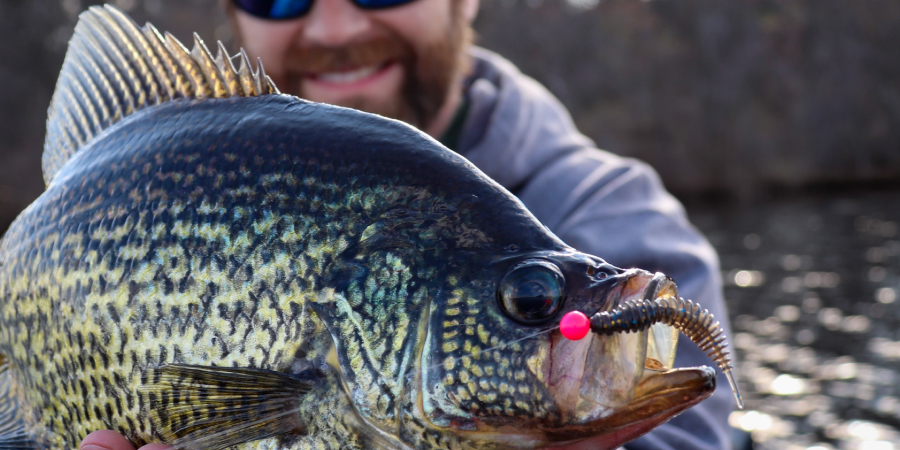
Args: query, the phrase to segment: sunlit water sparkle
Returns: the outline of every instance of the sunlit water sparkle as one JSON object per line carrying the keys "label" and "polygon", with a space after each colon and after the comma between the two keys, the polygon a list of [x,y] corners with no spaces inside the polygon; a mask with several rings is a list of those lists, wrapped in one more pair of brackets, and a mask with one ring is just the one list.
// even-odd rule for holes
{"label": "sunlit water sparkle", "polygon": [[900,303],[897,298],[900,285],[900,192],[878,192],[818,199],[805,198],[739,208],[694,209],[690,217],[719,251],[726,296],[730,310],[739,381],[744,394],[746,409],[732,414],[730,424],[751,433],[758,449],[785,450],[900,450]]}

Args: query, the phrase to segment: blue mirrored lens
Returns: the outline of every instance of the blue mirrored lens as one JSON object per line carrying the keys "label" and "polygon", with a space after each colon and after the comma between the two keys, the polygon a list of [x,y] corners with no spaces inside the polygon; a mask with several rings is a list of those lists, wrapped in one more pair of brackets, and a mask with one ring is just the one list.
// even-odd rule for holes
{"label": "blue mirrored lens", "polygon": [[272,5],[270,10],[269,17],[276,19],[281,19],[298,17],[306,13],[311,3],[311,0],[275,0]]}
{"label": "blue mirrored lens", "polygon": [[252,15],[263,18],[272,19],[287,19],[299,17],[305,14],[310,8],[312,0],[234,0],[236,5],[246,12]]}
{"label": "blue mirrored lens", "polygon": [[[268,19],[291,19],[300,17],[306,14],[310,10],[314,0],[233,0],[236,5],[243,10],[248,13],[255,16]],[[412,2],[413,0],[353,0],[351,1],[359,7],[365,9],[374,9],[387,8]]]}

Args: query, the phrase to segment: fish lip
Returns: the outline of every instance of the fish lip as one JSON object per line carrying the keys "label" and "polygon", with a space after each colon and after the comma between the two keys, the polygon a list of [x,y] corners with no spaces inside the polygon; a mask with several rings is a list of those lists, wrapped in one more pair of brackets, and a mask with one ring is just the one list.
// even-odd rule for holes
{"label": "fish lip", "polygon": [[[590,439],[590,444],[605,445],[599,448],[615,448],[619,445],[637,438],[678,414],[708,398],[714,392],[716,385],[716,371],[710,367],[703,366],[699,367],[673,369],[644,378],[637,386],[635,398],[626,404],[591,421],[562,427],[542,428],[545,444],[560,449],[565,449],[564,445]],[[599,435],[596,430],[603,430]]]}
{"label": "fish lip", "polygon": [[673,295],[677,296],[677,288],[674,282],[671,278],[660,272],[656,272],[649,281],[645,290],[644,296],[644,300],[654,300],[671,293]]}
{"label": "fish lip", "polygon": [[[716,371],[709,366],[682,368],[656,373],[642,380],[638,385],[635,396],[630,402],[588,422],[559,426],[547,425],[538,419],[512,427],[491,427],[497,441],[516,444],[501,448],[551,448],[555,450],[582,450],[586,448],[616,448],[641,436],[712,395],[716,387]],[[472,437],[476,436],[483,441],[490,441],[483,430],[459,433]]]}
{"label": "fish lip", "polygon": [[630,269],[621,275],[625,279],[621,286],[618,290],[618,294],[614,300],[606,303],[606,307],[595,312],[609,312],[627,302],[638,298],[651,301],[662,297],[671,296],[678,297],[677,286],[673,280],[665,274],[658,272],[651,275],[649,272],[638,269]]}

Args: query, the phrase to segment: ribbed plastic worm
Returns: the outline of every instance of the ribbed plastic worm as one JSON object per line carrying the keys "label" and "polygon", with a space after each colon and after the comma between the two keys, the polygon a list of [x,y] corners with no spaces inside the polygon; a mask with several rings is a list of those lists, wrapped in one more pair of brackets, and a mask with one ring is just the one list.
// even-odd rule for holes
{"label": "ribbed plastic worm", "polygon": [[591,331],[603,335],[611,335],[616,333],[642,331],[657,323],[662,323],[676,328],[689,338],[717,364],[719,368],[726,376],[734,395],[739,408],[743,408],[743,401],[732,372],[734,368],[725,343],[726,337],[719,323],[710,312],[692,301],[681,298],[666,297],[653,300],[640,299],[628,301],[609,311],[598,312],[590,318]]}

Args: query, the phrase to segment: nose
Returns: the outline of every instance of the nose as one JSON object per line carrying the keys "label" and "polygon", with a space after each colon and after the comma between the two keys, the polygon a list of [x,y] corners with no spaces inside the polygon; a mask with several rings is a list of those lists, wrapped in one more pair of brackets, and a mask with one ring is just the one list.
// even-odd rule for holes
{"label": "nose", "polygon": [[357,40],[368,32],[371,25],[366,12],[357,7],[348,0],[316,0],[314,6],[307,16],[306,25],[303,32],[305,41],[314,44],[324,46],[340,46]]}

